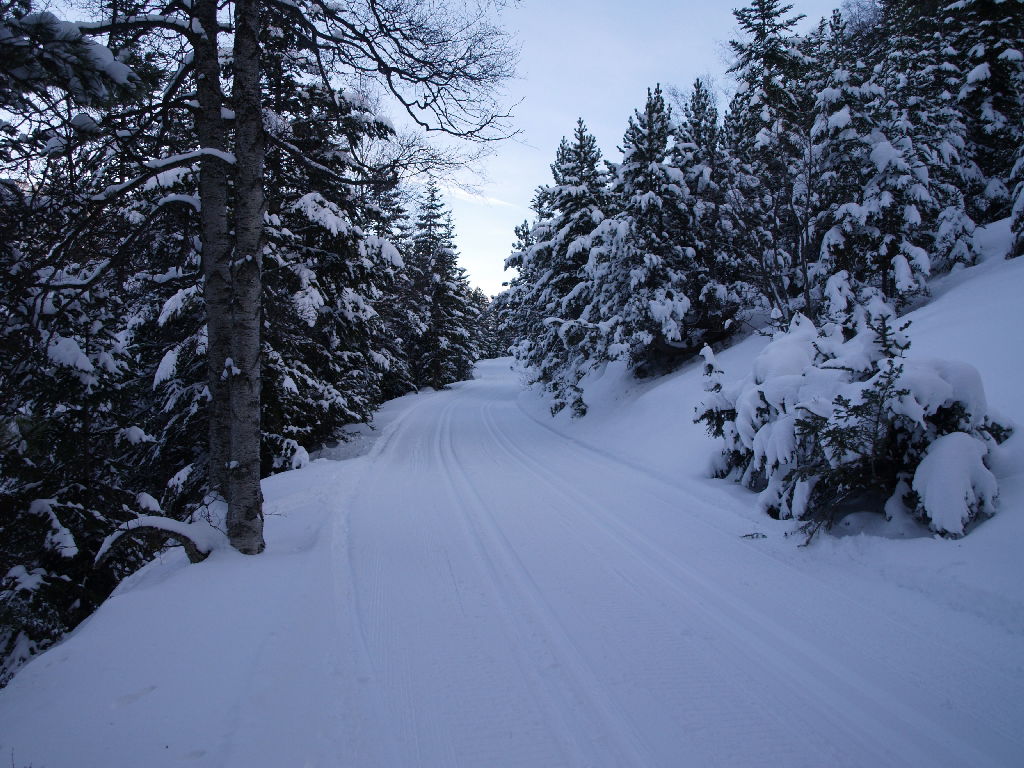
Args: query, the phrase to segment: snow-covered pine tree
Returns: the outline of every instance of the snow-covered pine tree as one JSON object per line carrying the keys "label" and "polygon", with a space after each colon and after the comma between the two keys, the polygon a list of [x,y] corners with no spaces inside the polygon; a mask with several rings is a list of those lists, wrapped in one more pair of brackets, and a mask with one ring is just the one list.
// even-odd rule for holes
{"label": "snow-covered pine tree", "polygon": [[1024,141],[1019,148],[1011,177],[1014,187],[1011,227],[1012,235],[1012,243],[1009,257],[1018,257],[1024,255]]}
{"label": "snow-covered pine tree", "polygon": [[736,316],[742,305],[744,291],[740,279],[741,270],[731,246],[733,232],[731,214],[725,198],[723,181],[727,166],[714,96],[699,78],[682,106],[683,120],[677,128],[674,151],[674,164],[681,170],[689,191],[695,259],[686,274],[686,291],[691,300],[691,308],[686,317],[687,326],[695,338],[699,333],[701,346],[720,342],[737,330]]}
{"label": "snow-covered pine tree", "polygon": [[871,233],[864,210],[860,206],[861,196],[873,173],[873,166],[869,156],[872,146],[871,137],[876,128],[868,105],[876,93],[866,82],[871,76],[871,68],[865,57],[869,49],[865,41],[850,33],[844,18],[835,11],[826,30],[819,59],[820,75],[815,85],[816,97],[813,111],[816,118],[811,133],[820,148],[822,195],[825,204],[822,220],[820,279],[825,281],[823,298],[816,317],[839,324],[850,337],[860,328],[859,289],[872,284],[869,260],[863,255],[872,248]]}
{"label": "snow-covered pine tree", "polygon": [[472,374],[472,366],[478,356],[475,340],[479,318],[464,270],[458,266],[451,215],[445,208],[435,181],[431,178],[427,184],[417,220],[411,256],[414,271],[414,289],[425,298],[425,330],[415,343],[413,368],[418,385],[441,389],[449,384],[469,378]]}
{"label": "snow-covered pine tree", "polygon": [[411,248],[412,226],[407,209],[410,194],[404,184],[395,184],[393,178],[382,178],[378,183],[366,185],[364,193],[366,208],[371,214],[364,227],[367,232],[392,244],[397,251],[402,263],[399,267],[388,270],[388,278],[379,289],[374,305],[382,327],[382,337],[378,338],[378,351],[383,357],[384,369],[380,383],[380,396],[385,401],[416,390],[411,358],[415,338],[422,333],[425,320],[414,312],[419,305],[419,298],[412,295],[412,277],[408,262]]}
{"label": "snow-covered pine tree", "polygon": [[[107,256],[122,233],[111,219],[74,243],[57,263],[48,258],[68,227],[102,185],[102,152],[92,137],[64,143],[55,151],[52,137],[45,139],[34,184],[26,189],[4,184],[5,249],[12,261],[5,263],[5,290],[0,312],[4,359],[0,388],[0,544],[0,685],[30,655],[48,646],[93,610],[116,583],[109,574],[92,571],[92,559],[108,531],[149,503],[135,484],[139,445],[151,439],[134,420],[138,412],[125,391],[134,368],[123,332],[124,299],[104,275]],[[138,549],[128,552],[119,576],[140,562]]]}
{"label": "snow-covered pine tree", "polygon": [[136,485],[139,446],[151,439],[136,422],[139,411],[126,390],[135,368],[123,329],[124,295],[110,279],[109,267],[127,230],[121,217],[104,215],[94,200],[112,179],[111,138],[99,125],[116,95],[124,110],[132,109],[147,85],[106,48],[84,39],[77,29],[47,13],[33,13],[26,2],[0,4],[0,108],[5,116],[0,144],[0,266],[4,288],[0,298],[0,492],[0,686],[31,655],[48,646],[90,613],[123,575],[142,562],[139,548],[130,549],[115,573],[92,571],[92,558],[108,531],[152,502]]}
{"label": "snow-covered pine tree", "polygon": [[957,0],[941,10],[946,22],[941,29],[944,39],[955,50],[954,59],[958,65],[959,91],[955,92],[966,128],[965,175],[968,211],[977,224],[986,224],[1009,215],[1013,203],[1010,179],[1016,149],[1024,139],[1024,2],[1020,0]]}
{"label": "snow-covered pine tree", "polygon": [[847,339],[836,324],[821,329],[799,314],[786,332],[779,332],[754,362],[753,372],[742,381],[723,386],[712,352],[705,350],[707,394],[695,412],[712,434],[724,440],[718,476],[731,478],[758,492],[758,507],[773,518],[805,520],[810,536],[821,527],[832,527],[852,502],[858,508],[873,508],[887,517],[913,515],[941,535],[960,538],[973,520],[994,514],[998,485],[987,464],[992,446],[1008,433],[989,416],[980,376],[974,368],[962,362],[906,357],[909,341],[892,308],[877,293],[866,306],[859,334]]}
{"label": "snow-covered pine tree", "polygon": [[607,180],[596,140],[579,118],[571,140],[563,137],[551,168],[553,183],[543,188],[545,218],[539,219],[531,234],[535,242],[522,255],[522,268],[533,276],[525,295],[526,310],[537,321],[530,326],[529,343],[520,359],[529,367],[535,380],[554,394],[554,411],[571,403],[576,411],[580,408],[578,382],[581,372],[578,362],[590,330],[588,322],[580,319],[591,297],[584,269],[588,260],[595,228],[604,220],[608,206]]}
{"label": "snow-covered pine tree", "polygon": [[491,301],[480,287],[474,287],[470,293],[471,301],[476,313],[477,320],[473,329],[473,340],[477,359],[491,359],[505,355],[498,344],[497,329],[494,314],[491,310]]}
{"label": "snow-covered pine tree", "polygon": [[728,181],[727,195],[737,231],[738,256],[747,282],[756,287],[777,323],[786,324],[794,313],[812,302],[808,277],[810,254],[806,208],[810,207],[805,194],[813,192],[800,182],[800,165],[807,159],[808,107],[804,56],[799,50],[794,28],[803,16],[788,16],[793,6],[776,0],[755,0],[747,6],[733,11],[742,39],[729,41],[735,60],[730,70],[738,79],[738,86],[725,121],[726,142],[733,162]]}
{"label": "snow-covered pine tree", "polygon": [[496,343],[500,349],[500,355],[515,354],[519,357],[525,356],[526,352],[519,350],[519,344],[528,344],[531,313],[526,301],[530,285],[530,271],[523,266],[524,255],[534,244],[532,226],[527,219],[514,228],[515,239],[513,243],[511,253],[504,263],[504,270],[513,269],[517,271],[516,276],[504,284],[506,289],[492,299],[490,311],[494,316],[496,328]]}
{"label": "snow-covered pine tree", "polygon": [[659,86],[649,92],[644,109],[633,114],[623,140],[623,160],[616,168],[612,191],[618,211],[603,221],[595,232],[587,270],[590,303],[581,317],[595,331],[588,335],[586,357],[594,363],[624,358],[639,376],[649,376],[670,370],[696,351],[693,337],[685,322],[692,303],[685,290],[687,272],[693,269],[695,250],[688,191],[681,171],[673,165],[671,113]]}
{"label": "snow-covered pine tree", "polygon": [[939,21],[920,17],[917,6],[887,1],[879,10],[887,34],[880,38],[851,38],[837,21],[829,38],[829,73],[818,90],[816,134],[821,138],[830,199],[829,228],[823,242],[823,275],[841,275],[849,282],[847,293],[854,297],[865,287],[869,296],[876,290],[900,309],[925,290],[925,279],[930,273],[973,261],[970,237],[975,226],[966,213],[962,184],[964,129],[951,89],[958,71],[951,60],[952,50],[941,35]]}
{"label": "snow-covered pine tree", "polygon": [[403,261],[391,243],[367,230],[382,214],[359,190],[362,186],[384,186],[379,172],[358,162],[365,143],[386,141],[394,134],[390,125],[377,118],[356,90],[333,92],[311,77],[315,74],[313,62],[289,55],[299,45],[294,30],[271,17],[264,47],[265,101],[270,120],[266,176],[267,197],[270,204],[267,237],[264,302],[263,375],[266,406],[263,410],[263,472],[300,464],[309,450],[320,446],[344,424],[369,421],[380,400],[383,375],[394,361],[376,305],[390,288]]}
{"label": "snow-covered pine tree", "polygon": [[434,263],[440,250],[445,211],[436,181],[431,177],[427,181],[422,194],[417,202],[417,214],[411,226],[406,264],[408,280],[407,312],[415,329],[415,335],[409,350],[410,365],[413,379],[417,386],[423,385],[427,358],[425,335],[431,320]]}

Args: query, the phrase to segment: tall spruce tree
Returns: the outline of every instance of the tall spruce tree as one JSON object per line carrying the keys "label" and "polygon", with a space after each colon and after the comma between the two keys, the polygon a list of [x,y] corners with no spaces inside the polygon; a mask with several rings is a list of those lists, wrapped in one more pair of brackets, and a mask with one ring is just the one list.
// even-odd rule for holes
{"label": "tall spruce tree", "polygon": [[719,343],[737,330],[736,318],[743,300],[742,270],[731,249],[734,228],[731,212],[724,193],[728,161],[725,155],[714,97],[699,78],[682,107],[683,119],[677,128],[673,157],[674,164],[680,171],[689,193],[689,203],[695,255],[685,274],[686,292],[692,303],[686,317],[687,332],[693,346]]}
{"label": "tall spruce tree", "polygon": [[587,270],[590,283],[590,303],[582,317],[596,329],[588,356],[596,360],[627,359],[631,368],[640,376],[651,375],[669,370],[697,350],[685,320],[693,304],[685,292],[687,272],[693,271],[696,253],[689,193],[681,171],[673,165],[671,113],[659,86],[649,92],[645,107],[631,118],[623,140],[623,161],[617,166],[612,191],[618,211],[598,225]]}
{"label": "tall spruce tree", "polygon": [[522,358],[531,369],[535,378],[554,394],[556,411],[568,403],[579,409],[578,378],[582,371],[575,364],[590,332],[588,322],[582,318],[591,298],[590,289],[584,268],[588,260],[595,228],[604,220],[610,201],[607,190],[607,180],[596,140],[579,118],[571,140],[563,137],[551,168],[553,183],[544,189],[544,207],[549,216],[539,219],[531,234],[534,242],[522,256],[522,266],[534,276],[524,300],[531,315],[537,319]]}
{"label": "tall spruce tree", "polygon": [[950,83],[950,90],[957,98],[965,126],[966,150],[963,160],[968,212],[978,224],[986,224],[1009,215],[1012,204],[1012,185],[1009,181],[1014,162],[1014,153],[1024,137],[1024,3],[1020,0],[959,0],[944,7],[941,12],[945,22],[941,28],[942,37],[954,52],[952,56],[957,65],[958,83]]}
{"label": "tall spruce tree", "polygon": [[424,312],[426,319],[423,333],[416,341],[413,367],[418,385],[440,389],[450,384],[471,377],[473,364],[478,357],[477,340],[479,311],[473,300],[465,272],[459,265],[454,239],[454,228],[450,213],[445,208],[435,181],[429,179],[422,201],[413,239],[412,258],[417,292],[424,297]]}
{"label": "tall spruce tree", "polygon": [[526,352],[519,349],[521,345],[529,343],[532,313],[527,301],[532,282],[531,272],[523,263],[525,255],[534,244],[531,224],[527,219],[514,228],[515,239],[511,253],[504,261],[504,270],[513,269],[517,271],[517,275],[505,284],[505,290],[492,299],[491,310],[495,318],[497,341],[502,355],[514,354],[518,357],[524,357]]}
{"label": "tall spruce tree", "polygon": [[775,317],[786,323],[800,305],[809,303],[804,232],[794,217],[793,202],[799,198],[793,166],[801,158],[800,123],[807,113],[802,110],[804,90],[799,87],[802,61],[797,53],[795,27],[803,16],[788,16],[793,6],[776,0],[754,0],[750,5],[733,11],[742,39],[729,41],[736,60],[730,70],[740,81],[727,115],[726,128],[729,149],[736,162],[729,193],[742,228],[740,241],[747,280],[756,286]]}

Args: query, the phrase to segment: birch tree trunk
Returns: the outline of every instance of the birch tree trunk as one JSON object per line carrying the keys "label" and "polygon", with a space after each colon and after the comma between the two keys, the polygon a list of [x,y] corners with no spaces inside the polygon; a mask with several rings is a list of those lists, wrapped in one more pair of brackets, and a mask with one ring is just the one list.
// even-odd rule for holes
{"label": "birch tree trunk", "polygon": [[230,442],[227,531],[231,544],[244,554],[256,554],[264,550],[262,502],[260,474],[261,423],[260,419],[262,294],[261,259],[265,202],[263,185],[265,148],[261,99],[260,30],[260,0],[235,0],[233,107],[235,112],[235,248],[232,267],[233,291],[230,312],[232,372],[227,380],[230,400]]}
{"label": "birch tree trunk", "polygon": [[200,162],[199,195],[201,200],[200,227],[208,339],[207,343],[209,402],[209,449],[208,470],[210,492],[226,500],[229,495],[227,476],[230,441],[229,417],[230,403],[225,364],[230,355],[228,347],[230,336],[231,242],[228,224],[228,200],[229,166],[217,153],[228,154],[227,133],[223,112],[225,98],[220,83],[220,67],[217,48],[219,29],[217,17],[217,0],[195,0],[192,11],[204,34],[193,43],[199,107],[195,116],[199,145],[204,150],[214,150],[203,155]]}

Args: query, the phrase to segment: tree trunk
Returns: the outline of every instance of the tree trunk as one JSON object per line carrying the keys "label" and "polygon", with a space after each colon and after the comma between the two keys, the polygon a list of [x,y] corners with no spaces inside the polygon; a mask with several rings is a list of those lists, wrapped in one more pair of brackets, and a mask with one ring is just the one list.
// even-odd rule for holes
{"label": "tree trunk", "polygon": [[235,0],[233,103],[236,129],[235,237],[235,250],[232,268],[233,294],[231,305],[231,344],[232,374],[228,378],[231,407],[230,418],[231,450],[230,459],[227,531],[231,544],[242,553],[256,554],[264,550],[262,500],[260,484],[261,313],[261,256],[263,243],[264,193],[264,139],[261,97],[260,40],[260,0]]}
{"label": "tree trunk", "polygon": [[[200,225],[208,340],[207,344],[209,401],[209,447],[208,470],[210,491],[224,499],[229,497],[227,477],[230,441],[229,419],[230,398],[224,364],[229,356],[231,275],[230,270],[231,243],[228,225],[228,165],[219,157],[205,153],[200,160],[199,193],[201,201]],[[220,69],[217,46],[219,28],[217,20],[217,0],[194,0],[194,14],[205,35],[196,43],[194,51],[199,108],[194,115],[200,147],[226,153],[228,149],[225,121],[223,116],[224,96],[220,84]]]}

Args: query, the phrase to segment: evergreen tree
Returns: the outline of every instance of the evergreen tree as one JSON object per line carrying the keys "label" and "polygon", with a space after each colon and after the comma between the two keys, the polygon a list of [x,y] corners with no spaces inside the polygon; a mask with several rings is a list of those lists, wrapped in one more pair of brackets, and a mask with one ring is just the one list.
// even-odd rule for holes
{"label": "evergreen tree", "polygon": [[687,273],[694,269],[696,253],[689,193],[681,171],[672,164],[672,128],[669,109],[659,87],[649,92],[645,108],[633,115],[623,140],[623,162],[617,166],[613,192],[619,210],[597,228],[587,272],[591,282],[590,303],[581,318],[595,329],[588,358],[599,361],[626,358],[639,376],[651,375],[668,370],[696,351],[694,334],[685,321],[693,303],[685,292]]}
{"label": "evergreen tree", "polygon": [[730,70],[740,82],[730,107],[725,126],[729,151],[735,164],[730,174],[728,194],[738,230],[736,239],[746,280],[756,287],[778,322],[787,323],[794,311],[812,304],[808,274],[811,260],[808,225],[811,189],[800,182],[799,165],[809,159],[806,146],[808,93],[804,85],[804,61],[793,29],[803,16],[787,16],[793,7],[778,0],[755,0],[749,6],[733,11],[744,39],[729,41],[736,59]]}
{"label": "evergreen tree", "polygon": [[412,252],[415,290],[424,297],[425,328],[415,345],[413,368],[418,385],[441,389],[451,383],[472,377],[472,365],[478,357],[476,342],[478,314],[464,270],[458,266],[451,215],[445,209],[436,184],[431,178],[428,183],[417,220]]}
{"label": "evergreen tree", "polygon": [[553,184],[544,188],[542,206],[548,215],[538,220],[530,235],[534,242],[523,254],[522,267],[534,276],[524,299],[528,311],[535,320],[521,359],[530,367],[536,380],[555,394],[555,409],[578,400],[578,368],[573,365],[589,333],[587,321],[580,321],[590,298],[584,267],[588,260],[595,228],[604,220],[609,202],[601,156],[596,140],[587,130],[583,120],[579,119],[571,141],[563,137],[551,167]]}
{"label": "evergreen tree", "polygon": [[1024,3],[1019,0],[958,0],[941,9],[947,23],[941,28],[943,38],[955,53],[959,83],[950,83],[950,90],[956,95],[966,129],[966,148],[964,160],[968,213],[981,225],[1007,216],[1012,206],[1010,176],[1014,160],[1014,152],[1024,138],[1024,30]]}
{"label": "evergreen tree", "polygon": [[871,53],[877,63],[864,75],[837,70],[844,83],[839,90],[849,98],[841,106],[837,100],[829,117],[837,160],[835,171],[849,197],[839,200],[835,227],[825,245],[834,264],[847,268],[855,282],[881,291],[885,298],[900,307],[925,290],[925,278],[935,269],[949,268],[954,263],[972,261],[969,238],[974,226],[965,212],[963,195],[957,187],[959,154],[963,147],[963,126],[951,101],[940,96],[954,71],[934,22],[920,19],[916,9],[893,2],[881,8],[889,34]]}
{"label": "evergreen tree", "polygon": [[1013,239],[1009,256],[1018,257],[1024,254],[1024,142],[1022,142],[1019,149],[1011,178],[1014,183],[1014,201],[1012,212],[1011,230]]}
{"label": "evergreen tree", "polygon": [[497,345],[500,350],[499,356],[514,353],[519,357],[525,357],[526,352],[519,349],[520,344],[529,344],[532,313],[527,303],[527,296],[532,283],[530,270],[523,265],[524,256],[534,244],[532,227],[529,221],[525,220],[514,228],[515,239],[510,256],[504,262],[504,270],[515,269],[519,273],[505,285],[506,289],[492,299],[490,310],[495,318]]}
{"label": "evergreen tree", "polygon": [[713,344],[723,340],[736,330],[735,318],[742,304],[744,290],[740,278],[742,271],[732,249],[733,217],[725,195],[725,178],[728,163],[722,144],[718,114],[713,97],[702,81],[698,79],[683,106],[683,120],[677,129],[673,164],[680,169],[689,191],[695,254],[691,267],[686,273],[686,293],[691,299],[691,308],[686,317],[686,323],[694,344]]}

